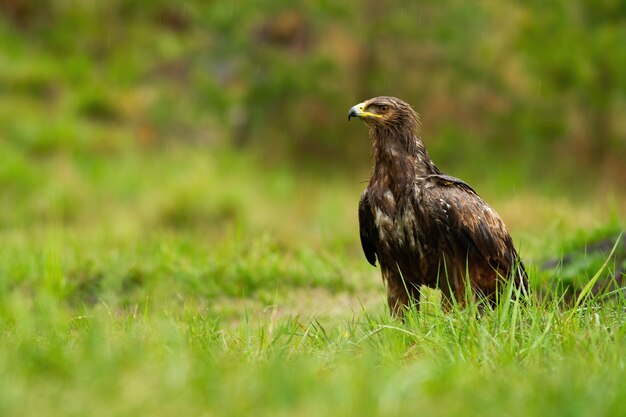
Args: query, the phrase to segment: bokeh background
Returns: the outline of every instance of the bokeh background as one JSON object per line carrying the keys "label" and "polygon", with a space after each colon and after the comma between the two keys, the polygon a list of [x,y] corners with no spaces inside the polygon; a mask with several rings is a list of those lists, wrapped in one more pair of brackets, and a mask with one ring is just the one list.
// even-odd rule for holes
{"label": "bokeh background", "polygon": [[[560,254],[568,239],[622,227],[626,205],[626,2],[603,0],[386,2],[199,1],[0,0],[0,226],[6,259],[13,260],[5,272],[4,290],[26,294],[40,285],[77,306],[105,300],[111,305],[129,306],[151,297],[164,302],[175,293],[215,307],[221,297],[238,298],[219,307],[237,312],[251,299],[262,305],[308,299],[297,292],[317,288],[353,300],[369,291],[380,294],[382,287],[376,272],[363,261],[358,241],[356,205],[372,164],[365,126],[346,120],[350,106],[375,95],[395,95],[411,103],[422,116],[424,141],[439,168],[468,182],[502,214],[529,264]],[[323,310],[343,305],[335,300],[325,306],[316,295],[316,308]]]}

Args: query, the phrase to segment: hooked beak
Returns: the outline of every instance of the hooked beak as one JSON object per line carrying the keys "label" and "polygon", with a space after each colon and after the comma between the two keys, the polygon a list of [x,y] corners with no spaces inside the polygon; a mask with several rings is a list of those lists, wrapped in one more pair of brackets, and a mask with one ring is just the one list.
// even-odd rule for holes
{"label": "hooked beak", "polygon": [[383,117],[382,115],[370,112],[365,110],[366,104],[368,102],[363,102],[353,106],[350,110],[348,114],[348,118],[349,122],[352,117],[358,117],[362,119],[371,118],[379,118]]}
{"label": "hooked beak", "polygon": [[361,117],[363,113],[364,105],[364,103],[360,103],[358,104],[353,106],[349,111],[348,116],[348,118],[349,122],[352,117]]}

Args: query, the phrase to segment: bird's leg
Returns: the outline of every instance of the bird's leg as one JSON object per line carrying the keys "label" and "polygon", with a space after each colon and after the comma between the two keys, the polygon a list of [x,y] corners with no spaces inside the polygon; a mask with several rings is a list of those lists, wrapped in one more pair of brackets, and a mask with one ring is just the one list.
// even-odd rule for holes
{"label": "bird's leg", "polygon": [[441,301],[441,305],[442,309],[445,312],[449,312],[454,304],[453,300],[453,296],[456,300],[456,298],[453,294],[453,291],[449,288],[444,285],[440,286],[440,288],[442,294]]}
{"label": "bird's leg", "polygon": [[405,314],[406,309],[409,307],[409,296],[405,288],[401,285],[397,285],[397,283],[393,283],[389,282],[387,288],[387,299],[390,311],[393,316],[398,318],[403,319]]}
{"label": "bird's leg", "polygon": [[409,283],[404,281],[403,277],[399,271],[393,271],[387,270],[382,273],[387,286],[387,299],[389,308],[392,316],[403,319],[407,309],[414,306],[418,309],[419,297],[419,288],[415,288]]}
{"label": "bird's leg", "polygon": [[442,306],[444,311],[449,311],[455,303],[462,308],[466,307],[468,302],[476,301],[475,296],[475,292],[471,286],[467,277],[464,269],[453,269],[451,270],[447,270],[445,278],[441,280],[439,287],[442,292]]}

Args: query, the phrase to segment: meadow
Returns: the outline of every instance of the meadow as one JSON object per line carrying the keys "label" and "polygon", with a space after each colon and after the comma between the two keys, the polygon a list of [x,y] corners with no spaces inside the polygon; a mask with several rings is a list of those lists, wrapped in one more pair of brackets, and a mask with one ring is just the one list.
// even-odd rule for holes
{"label": "meadow", "polygon": [[[598,9],[571,1],[501,6],[482,1],[475,10],[455,1],[393,9],[358,8],[352,3],[295,6],[282,1],[270,2],[265,14],[247,3],[190,1],[178,9],[163,1],[58,2],[0,1],[0,364],[0,416],[250,416],[394,416],[398,415],[459,416],[622,416],[626,409],[626,300],[621,291],[593,296],[589,283],[608,282],[612,270],[626,268],[626,245],[611,247],[626,226],[625,219],[623,45],[617,5]],[[436,291],[425,291],[421,311],[410,310],[404,323],[389,317],[380,272],[365,261],[359,242],[356,205],[371,168],[365,126],[345,121],[348,109],[372,91],[403,95],[423,114],[424,141],[439,168],[470,183],[504,218],[529,272],[532,294],[478,314],[479,305],[442,311]],[[571,3],[594,12],[583,44],[572,30]],[[586,254],[585,246],[606,238],[609,249]],[[562,54],[560,41],[579,47],[578,53]],[[407,61],[423,68],[405,77]],[[556,267],[546,268],[545,261],[557,259]],[[596,66],[606,73],[595,78]]]}
{"label": "meadow", "polygon": [[[431,415],[622,415],[624,399],[625,299],[586,300],[576,307],[559,305],[555,298],[525,303],[505,303],[477,319],[475,307],[441,312],[434,293],[422,312],[413,311],[405,323],[390,319],[384,303],[384,289],[377,270],[366,264],[359,249],[355,208],[363,183],[344,174],[329,178],[299,173],[288,167],[267,169],[261,161],[228,152],[171,147],[166,151],[78,157],[62,152],[26,161],[16,150],[3,166],[4,208],[2,215],[1,282],[0,408],[3,415],[281,415],[391,415],[424,413]],[[541,260],[591,236],[591,232],[618,226],[616,197],[581,205],[567,199],[521,193],[488,196],[510,224],[536,288],[559,279],[558,272],[547,275],[537,269]],[[539,207],[530,221],[520,207]]]}

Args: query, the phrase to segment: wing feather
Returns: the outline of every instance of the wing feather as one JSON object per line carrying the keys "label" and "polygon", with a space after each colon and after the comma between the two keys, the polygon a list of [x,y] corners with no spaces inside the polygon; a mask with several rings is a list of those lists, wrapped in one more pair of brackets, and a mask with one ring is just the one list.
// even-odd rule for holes
{"label": "wing feather", "polygon": [[378,235],[375,224],[373,211],[368,198],[367,190],[365,190],[362,195],[359,204],[359,211],[358,209],[359,219],[360,237],[362,248],[366,258],[371,265],[376,266],[376,262],[377,258],[375,249]]}
{"label": "wing feather", "polygon": [[433,211],[431,215],[437,219],[437,224],[445,236],[448,236],[451,245],[459,249],[476,253],[492,267],[508,273],[520,261],[511,238],[504,223],[497,213],[466,183],[456,178],[445,175],[432,175],[426,178],[429,182],[428,190],[423,197],[428,200],[424,206]]}

